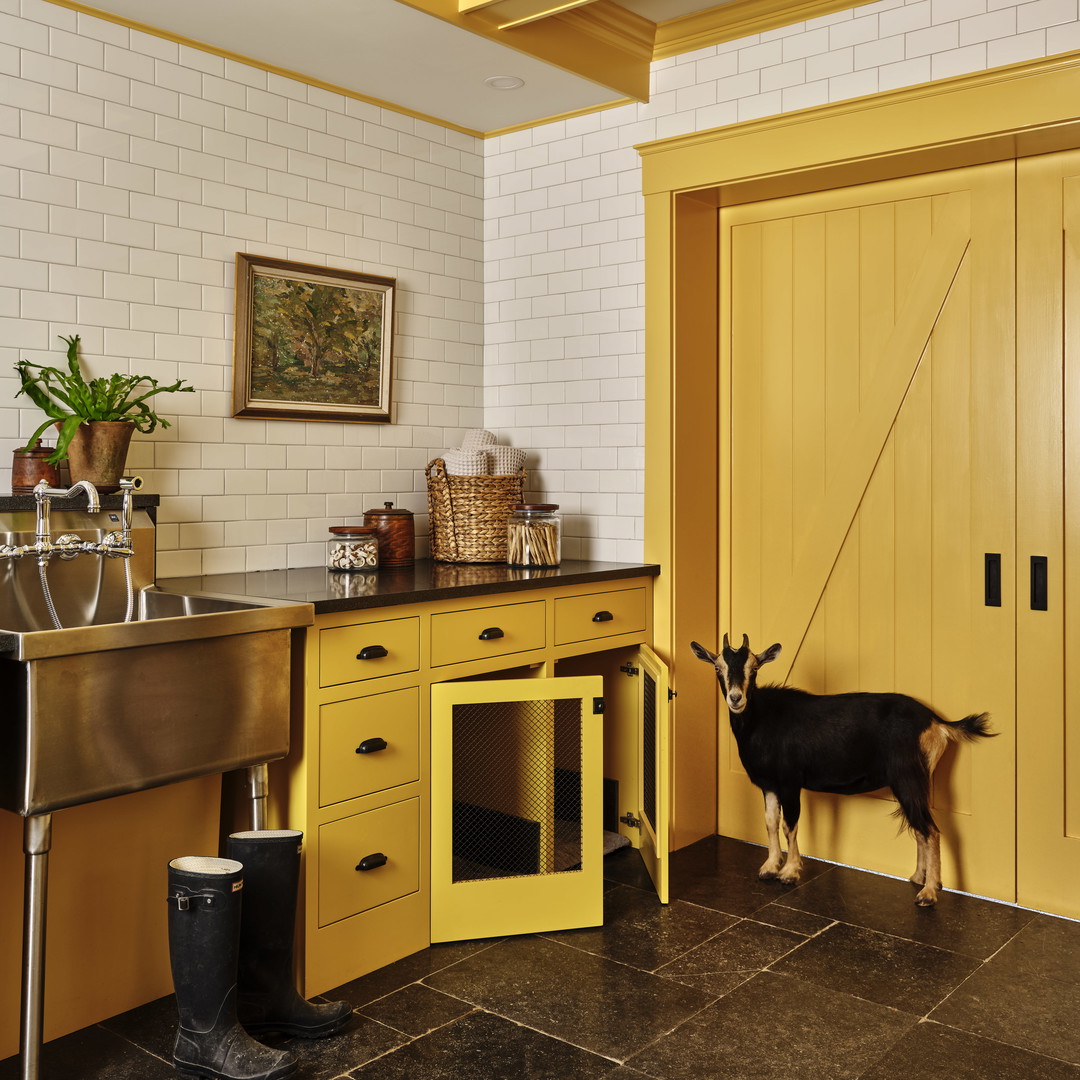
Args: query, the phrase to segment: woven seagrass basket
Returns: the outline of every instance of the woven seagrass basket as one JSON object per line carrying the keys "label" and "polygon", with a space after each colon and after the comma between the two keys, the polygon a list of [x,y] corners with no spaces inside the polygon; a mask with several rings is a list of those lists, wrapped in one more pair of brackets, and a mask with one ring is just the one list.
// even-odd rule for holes
{"label": "woven seagrass basket", "polygon": [[431,460],[426,469],[430,526],[431,555],[434,561],[452,563],[486,563],[505,562],[507,557],[507,522],[512,506],[523,501],[525,470],[507,476],[460,476],[447,474],[443,458]]}

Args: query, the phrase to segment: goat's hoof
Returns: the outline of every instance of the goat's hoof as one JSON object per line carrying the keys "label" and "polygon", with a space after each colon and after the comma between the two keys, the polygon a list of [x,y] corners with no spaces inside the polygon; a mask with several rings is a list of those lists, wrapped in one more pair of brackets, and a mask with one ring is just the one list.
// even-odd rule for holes
{"label": "goat's hoof", "polygon": [[763,868],[759,870],[758,875],[759,880],[765,881],[774,880],[779,876],[779,872],[777,870],[767,869],[763,867]]}
{"label": "goat's hoof", "polygon": [[930,893],[925,890],[919,892],[915,899],[916,905],[925,908],[932,907],[936,904],[937,898],[936,892]]}
{"label": "goat's hoof", "polygon": [[786,886],[794,886],[798,884],[800,879],[801,873],[791,874],[784,874],[782,873],[776,877],[780,883]]}

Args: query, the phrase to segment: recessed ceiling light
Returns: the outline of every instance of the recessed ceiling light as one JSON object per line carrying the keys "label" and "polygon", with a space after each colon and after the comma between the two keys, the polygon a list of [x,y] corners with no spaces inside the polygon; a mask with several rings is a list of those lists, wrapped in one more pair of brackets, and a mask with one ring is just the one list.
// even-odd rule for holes
{"label": "recessed ceiling light", "polygon": [[484,84],[490,88],[501,90],[510,90],[519,88],[524,85],[524,80],[518,77],[509,75],[498,75],[484,79]]}

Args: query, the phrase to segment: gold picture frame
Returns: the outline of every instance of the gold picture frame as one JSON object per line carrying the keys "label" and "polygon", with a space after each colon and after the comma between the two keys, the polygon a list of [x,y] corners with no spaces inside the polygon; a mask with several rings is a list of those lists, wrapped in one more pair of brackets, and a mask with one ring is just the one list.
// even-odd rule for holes
{"label": "gold picture frame", "polygon": [[240,418],[284,419],[391,423],[393,316],[396,279],[237,252],[233,396],[233,416]]}

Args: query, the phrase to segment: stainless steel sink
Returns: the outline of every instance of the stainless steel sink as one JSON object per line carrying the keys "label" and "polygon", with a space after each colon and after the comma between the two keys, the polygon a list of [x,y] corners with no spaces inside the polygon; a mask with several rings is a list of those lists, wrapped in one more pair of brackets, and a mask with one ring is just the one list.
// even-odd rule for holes
{"label": "stainless steel sink", "polygon": [[[267,763],[288,754],[293,630],[313,623],[313,606],[166,591],[154,586],[156,555],[153,522],[145,512],[129,515],[92,506],[85,511],[58,510],[48,518],[19,511],[0,514],[0,696],[0,807],[24,817],[23,975],[20,1050],[21,1080],[38,1080],[43,1026],[46,880],[53,811],[199,776],[247,768],[251,787],[253,828],[263,828]],[[125,557],[108,557],[115,552],[102,542],[121,525],[124,529]],[[51,519],[62,536],[53,550],[45,522]]]}
{"label": "stainless steel sink", "polygon": [[27,816],[194,777],[246,767],[283,757],[288,752],[291,630],[313,623],[311,605],[255,605],[224,598],[186,595],[143,589],[138,621],[48,630],[0,631],[0,692],[7,707],[0,728],[0,807]]}

